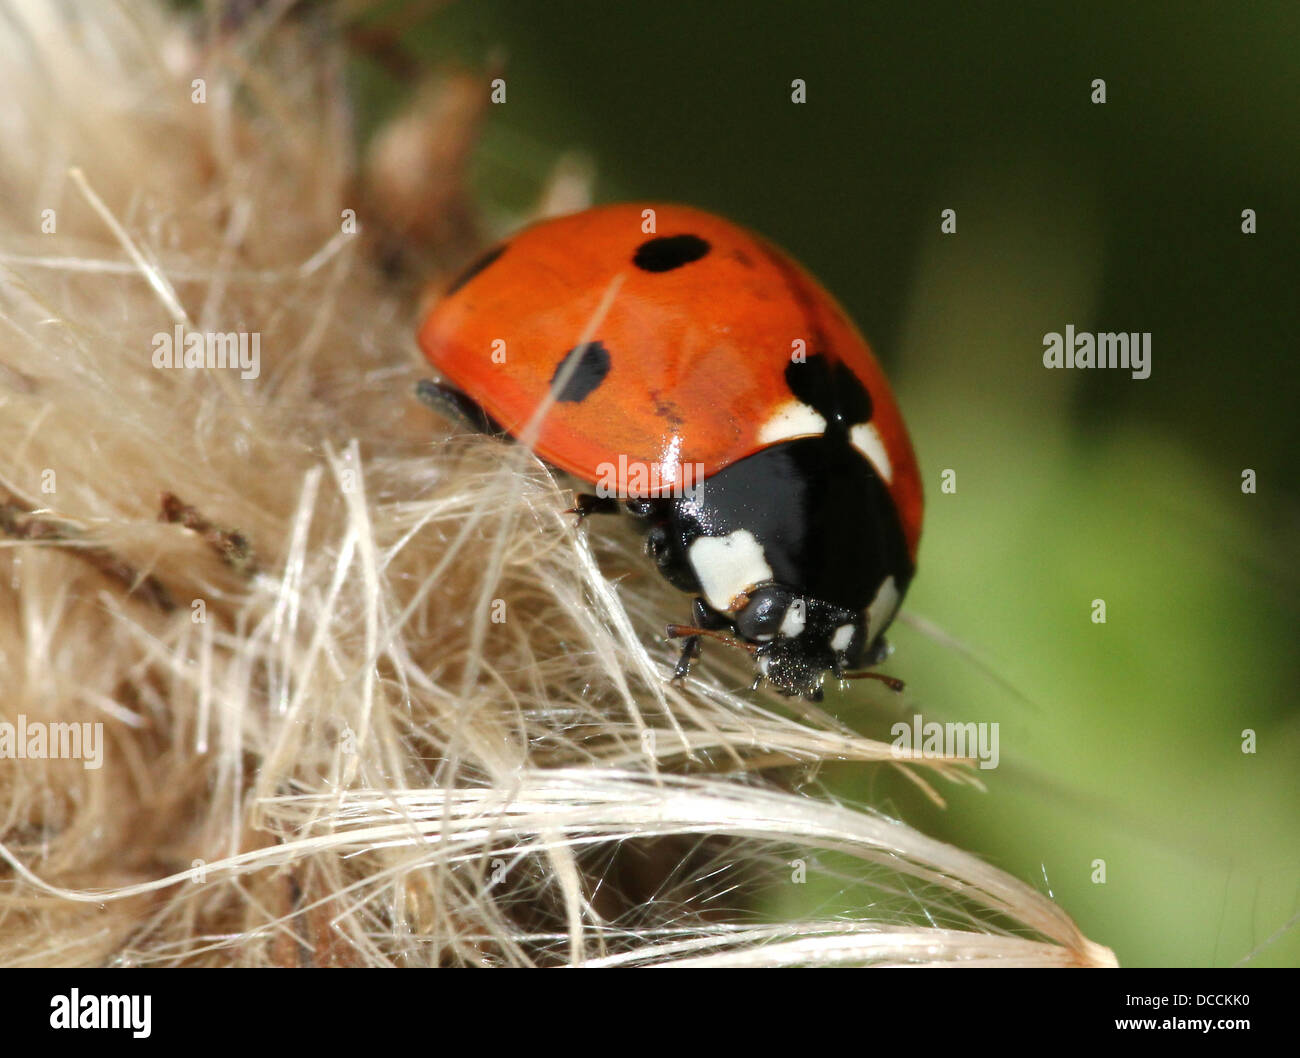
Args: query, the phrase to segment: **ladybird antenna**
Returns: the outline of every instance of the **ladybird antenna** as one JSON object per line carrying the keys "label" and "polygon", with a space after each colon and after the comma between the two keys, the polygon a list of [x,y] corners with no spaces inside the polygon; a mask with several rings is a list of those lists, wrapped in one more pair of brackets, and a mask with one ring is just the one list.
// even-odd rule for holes
{"label": "ladybird antenna", "polygon": [[900,693],[904,690],[906,685],[903,680],[882,673],[871,671],[864,671],[855,673],[845,673],[836,678],[844,680],[873,679],[882,682],[895,692]]}
{"label": "ladybird antenna", "polygon": [[700,636],[707,637],[747,651],[752,655],[757,654],[758,646],[714,630],[679,624],[669,624],[666,629],[666,634],[670,639]]}

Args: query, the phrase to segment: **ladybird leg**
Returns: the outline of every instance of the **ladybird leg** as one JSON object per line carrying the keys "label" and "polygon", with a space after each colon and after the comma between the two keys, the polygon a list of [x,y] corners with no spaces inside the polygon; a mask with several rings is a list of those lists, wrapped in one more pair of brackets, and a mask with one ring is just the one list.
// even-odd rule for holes
{"label": "ladybird leg", "polygon": [[662,518],[665,504],[663,500],[634,497],[624,499],[624,506],[627,513],[640,520],[647,520],[655,518]]}
{"label": "ladybird leg", "polygon": [[418,382],[416,388],[416,396],[423,403],[444,417],[474,432],[497,436],[505,436],[505,430],[475,402],[451,386],[426,379]]}
{"label": "ladybird leg", "polygon": [[689,674],[690,667],[693,661],[699,658],[701,651],[699,636],[691,636],[685,640],[679,657],[675,665],[672,678],[674,682],[685,679]]}
{"label": "ladybird leg", "polygon": [[[732,628],[730,619],[712,610],[701,598],[695,597],[692,606],[692,627],[704,631],[714,631]],[[688,675],[691,663],[701,655],[701,635],[687,635],[684,640],[682,650],[674,669],[673,681],[682,680]],[[670,626],[669,635],[673,636],[674,626]]]}
{"label": "ladybird leg", "polygon": [[598,496],[592,494],[576,493],[574,506],[563,513],[577,515],[579,525],[588,516],[594,514],[618,514],[622,508],[621,502],[618,498]]}
{"label": "ladybird leg", "polygon": [[675,587],[686,592],[694,593],[699,591],[700,587],[694,572],[687,559],[685,550],[677,543],[664,525],[660,523],[650,525],[645,538],[645,547],[647,555],[651,557],[662,576]]}

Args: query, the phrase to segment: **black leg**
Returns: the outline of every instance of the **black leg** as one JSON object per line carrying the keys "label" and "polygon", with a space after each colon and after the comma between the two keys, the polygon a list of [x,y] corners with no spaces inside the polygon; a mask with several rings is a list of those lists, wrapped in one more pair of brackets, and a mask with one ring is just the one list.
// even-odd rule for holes
{"label": "black leg", "polygon": [[690,636],[684,640],[682,650],[674,669],[672,681],[678,681],[686,678],[689,673],[691,663],[699,657],[701,650],[699,636]]}
{"label": "black leg", "polygon": [[647,519],[663,514],[665,500],[638,498],[629,498],[624,501],[626,511],[638,519]]}
{"label": "black leg", "polygon": [[416,395],[420,401],[440,414],[472,431],[497,436],[504,436],[506,431],[474,401],[451,386],[425,379],[417,382]]}
{"label": "black leg", "polygon": [[594,514],[618,514],[622,508],[622,503],[618,498],[610,497],[603,497],[591,494],[576,493],[574,507],[568,509],[565,513],[577,515],[579,525],[588,516]]}
{"label": "black leg", "polygon": [[[712,609],[701,598],[697,597],[692,602],[692,624],[695,628],[713,631],[726,630],[730,631],[734,629],[730,619]],[[691,663],[701,655],[701,636],[691,635],[684,639],[681,653],[674,669],[673,681],[684,679],[689,673]]]}
{"label": "black leg", "polygon": [[683,591],[694,593],[700,591],[700,586],[686,557],[686,552],[676,545],[667,527],[662,524],[657,523],[651,525],[646,534],[645,541],[646,552],[653,560],[661,575],[675,587]]}

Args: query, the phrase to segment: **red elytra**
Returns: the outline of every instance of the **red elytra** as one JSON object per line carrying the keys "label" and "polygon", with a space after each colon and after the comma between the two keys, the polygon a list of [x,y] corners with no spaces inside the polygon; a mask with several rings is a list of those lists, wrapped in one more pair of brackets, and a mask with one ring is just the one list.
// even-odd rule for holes
{"label": "red elytra", "polygon": [[[832,296],[804,269],[768,241],[722,218],[684,206],[625,204],[601,207],[526,228],[470,266],[432,306],[420,326],[419,342],[433,366],[514,436],[533,418],[566,357],[587,333],[601,347],[604,372],[580,399],[556,400],[541,421],[533,448],[541,458],[590,484],[608,480],[609,467],[701,465],[705,477],[768,446],[759,433],[793,398],[784,374],[793,357],[802,351],[846,365],[871,397],[871,420],[891,467],[888,486],[913,563],[924,510],[917,463],[907,431],[884,373],[859,332]],[[696,240],[684,263],[636,262],[638,251],[652,239],[665,246],[682,239]],[[622,281],[594,331],[590,328],[615,277]],[[628,480],[620,474],[619,494],[628,495]],[[654,231],[644,227],[653,214]]]}

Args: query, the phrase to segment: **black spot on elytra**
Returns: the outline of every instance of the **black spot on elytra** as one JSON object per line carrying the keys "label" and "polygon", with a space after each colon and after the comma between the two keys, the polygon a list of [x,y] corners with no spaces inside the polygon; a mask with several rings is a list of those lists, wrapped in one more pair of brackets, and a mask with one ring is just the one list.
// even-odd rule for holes
{"label": "black spot on elytra", "polygon": [[610,370],[611,357],[607,348],[600,341],[594,341],[583,346],[577,346],[567,352],[558,365],[550,380],[552,389],[573,360],[577,357],[577,362],[564,385],[555,395],[556,401],[577,403],[583,400],[599,387]]}
{"label": "black spot on elytra", "polygon": [[506,250],[506,245],[502,244],[489,250],[473,261],[460,272],[446,289],[444,296],[448,296],[456,292],[498,260]]}
{"label": "black spot on elytra", "polygon": [[685,234],[651,239],[640,245],[633,256],[633,263],[641,270],[654,273],[667,272],[701,259],[708,254],[711,248],[709,243],[696,235]]}
{"label": "black spot on elytra", "polygon": [[842,362],[831,363],[824,354],[818,353],[807,357],[804,362],[792,361],[785,370],[786,382],[795,397],[818,411],[830,426],[846,430],[857,424],[870,421],[873,411],[870,395],[855,374]]}

